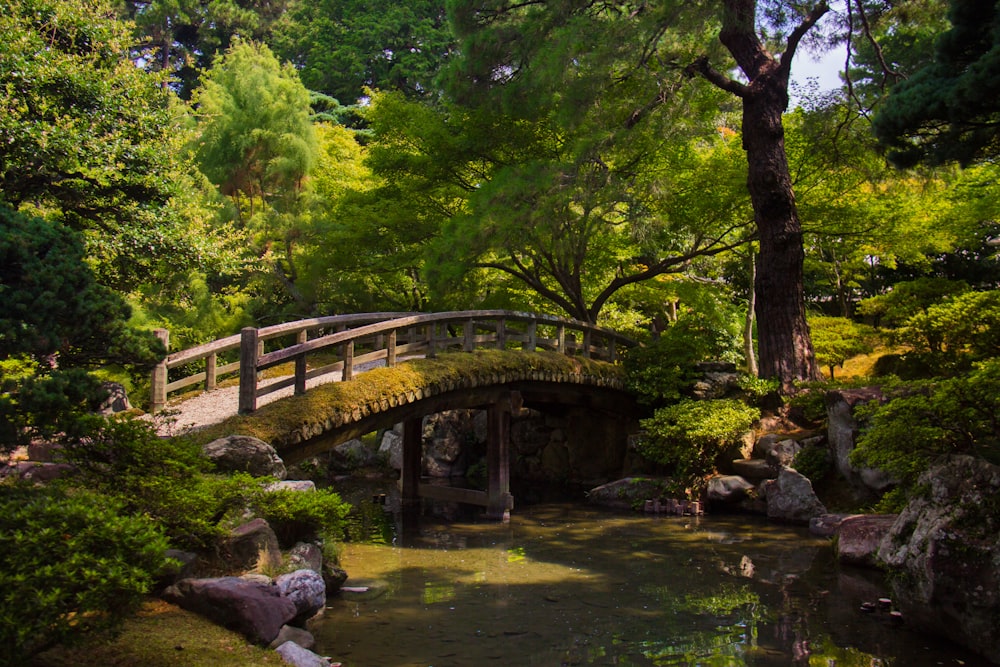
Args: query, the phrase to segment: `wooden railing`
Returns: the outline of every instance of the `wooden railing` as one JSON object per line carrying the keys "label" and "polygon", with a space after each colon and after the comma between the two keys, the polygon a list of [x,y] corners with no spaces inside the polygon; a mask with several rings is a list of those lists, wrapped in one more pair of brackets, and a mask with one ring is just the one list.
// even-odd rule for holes
{"label": "wooden railing", "polygon": [[[546,315],[500,310],[482,310],[423,314],[401,313],[372,313],[315,318],[261,328],[244,328],[240,334],[171,354],[152,373],[152,410],[157,411],[163,408],[170,392],[201,384],[207,391],[215,388],[219,377],[239,373],[239,412],[244,413],[256,411],[258,398],[291,386],[296,394],[305,393],[307,380],[338,371],[345,382],[353,378],[357,365],[381,361],[391,367],[404,357],[434,357],[437,353],[456,349],[470,352],[485,347],[497,349],[550,350],[613,362],[618,360],[621,350],[635,345],[632,340],[615,332],[580,321]],[[289,362],[294,363],[294,374],[261,384],[261,371]],[[204,370],[168,382],[169,371],[202,362]],[[306,357],[322,351],[328,363],[309,369]],[[219,366],[219,356],[239,349],[239,359]],[[169,342],[167,330],[157,330],[165,344]],[[291,344],[282,347],[282,339],[295,339]]]}

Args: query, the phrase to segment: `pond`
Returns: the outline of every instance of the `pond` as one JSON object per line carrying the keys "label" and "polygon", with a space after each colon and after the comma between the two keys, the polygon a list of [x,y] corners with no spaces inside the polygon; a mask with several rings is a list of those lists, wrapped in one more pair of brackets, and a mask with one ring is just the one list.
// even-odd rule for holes
{"label": "pond", "polygon": [[676,517],[616,513],[579,503],[551,502],[516,508],[509,523],[435,518],[433,512],[405,519],[389,512],[384,544],[349,543],[344,546],[341,565],[351,574],[346,586],[357,590],[330,599],[324,618],[311,628],[317,639],[316,651],[350,667],[381,667],[501,665],[785,665],[854,666],[989,665],[955,645],[915,632],[884,608],[865,613],[860,607],[887,595],[878,573],[837,566],[828,540],[815,538],[802,529],[772,524],[752,515]]}

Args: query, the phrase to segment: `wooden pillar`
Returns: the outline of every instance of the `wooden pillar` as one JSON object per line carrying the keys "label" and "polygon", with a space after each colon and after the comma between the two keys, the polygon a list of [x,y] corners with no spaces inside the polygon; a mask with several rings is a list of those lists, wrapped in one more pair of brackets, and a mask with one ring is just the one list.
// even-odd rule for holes
{"label": "wooden pillar", "polygon": [[344,349],[344,362],[342,374],[342,381],[350,381],[353,377],[354,342],[353,340],[346,342]]}
{"label": "wooden pillar", "polygon": [[[295,357],[295,365],[294,376],[295,380],[294,389],[294,393],[297,395],[305,394],[306,390],[307,363],[305,353]],[[303,330],[297,334],[297,344],[302,344],[308,341],[308,330]]]}
{"label": "wooden pillar", "polygon": [[435,359],[437,355],[436,342],[436,324],[432,322],[426,325],[426,346],[427,344],[426,358]]}
{"label": "wooden pillar", "polygon": [[422,417],[414,417],[405,421],[403,427],[403,458],[401,474],[401,500],[404,505],[413,505],[419,503],[419,486],[422,461]]}
{"label": "wooden pillar", "polygon": [[591,356],[591,346],[592,342],[591,331],[589,328],[583,330],[583,356],[589,359]]}
{"label": "wooden pillar", "polygon": [[[152,370],[151,379],[151,412],[154,413],[158,412],[164,408],[166,403],[167,395],[166,387],[168,374],[167,361],[166,355]],[[166,329],[155,329],[154,334],[163,344],[165,348],[169,350],[169,331]]]}
{"label": "wooden pillar", "polygon": [[504,350],[506,347],[506,324],[505,319],[501,318],[497,320],[496,346],[498,350]]}
{"label": "wooden pillar", "polygon": [[526,351],[533,352],[537,349],[537,320],[532,320],[528,323],[527,327],[525,339],[522,344],[522,349]]}
{"label": "wooden pillar", "polygon": [[397,343],[397,334],[396,330],[393,330],[388,333],[386,367],[394,367],[397,362],[397,353],[396,349]]}
{"label": "wooden pillar", "polygon": [[488,440],[487,447],[487,500],[486,517],[503,521],[509,520],[509,512],[513,507],[513,498],[509,491],[510,471],[509,467],[510,449],[510,439],[511,397],[507,396],[488,408],[487,415]]}
{"label": "wooden pillar", "polygon": [[475,321],[471,319],[464,321],[463,333],[464,337],[463,348],[465,352],[473,352],[475,348]]}
{"label": "wooden pillar", "polygon": [[259,341],[258,330],[252,327],[246,327],[241,330],[239,403],[238,413],[244,414],[257,410],[257,363],[261,341]]}
{"label": "wooden pillar", "polygon": [[215,389],[217,385],[217,353],[213,352],[206,357],[206,368],[205,391],[211,391]]}
{"label": "wooden pillar", "polygon": [[560,323],[557,328],[557,332],[556,341],[557,351],[563,354],[567,354],[566,345],[566,332],[565,325]]}

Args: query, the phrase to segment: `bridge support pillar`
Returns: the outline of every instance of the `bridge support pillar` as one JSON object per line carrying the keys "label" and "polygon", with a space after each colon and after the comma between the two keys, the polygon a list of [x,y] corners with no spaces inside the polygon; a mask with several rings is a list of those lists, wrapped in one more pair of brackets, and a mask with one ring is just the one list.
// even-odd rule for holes
{"label": "bridge support pillar", "polygon": [[504,398],[488,408],[487,415],[488,440],[487,445],[487,505],[485,514],[488,518],[505,521],[509,519],[509,513],[513,506],[513,497],[509,492],[510,471],[509,467],[510,449],[510,422],[512,409],[519,409],[521,402],[520,393],[512,392],[510,396]]}
{"label": "bridge support pillar", "polygon": [[420,503],[419,489],[422,461],[422,417],[414,417],[406,420],[403,425],[403,458],[401,474],[401,500],[404,505],[414,505]]}

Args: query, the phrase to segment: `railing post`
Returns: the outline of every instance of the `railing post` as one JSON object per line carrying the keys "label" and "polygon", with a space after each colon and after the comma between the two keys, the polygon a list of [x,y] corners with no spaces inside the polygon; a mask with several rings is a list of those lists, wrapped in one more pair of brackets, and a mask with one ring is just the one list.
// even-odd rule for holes
{"label": "railing post", "polygon": [[342,378],[343,381],[350,381],[353,377],[354,340],[351,340],[346,342],[344,350],[344,364]]}
{"label": "railing post", "polygon": [[239,404],[238,412],[243,414],[255,411],[257,407],[257,363],[262,342],[259,338],[257,329],[253,327],[246,327],[241,330],[240,365]]}
{"label": "railing post", "polygon": [[432,359],[436,357],[436,343],[435,339],[436,333],[436,324],[432,322],[426,325],[427,329],[426,337],[427,347],[426,358],[430,358]]}
{"label": "railing post", "polygon": [[217,384],[217,353],[212,352],[206,358],[206,366],[205,391],[211,391],[215,389]]}
{"label": "railing post", "polygon": [[[299,395],[306,393],[306,381],[307,369],[306,354],[301,354],[295,358],[295,375],[294,394]],[[308,330],[302,330],[297,335],[297,344],[302,344],[308,341]]]}
{"label": "railing post", "polygon": [[525,341],[522,344],[522,349],[531,352],[535,352],[537,345],[537,320],[532,319],[528,324]]}
{"label": "railing post", "polygon": [[497,349],[502,350],[506,349],[506,332],[505,319],[501,317],[497,322]]}
{"label": "railing post", "polygon": [[388,333],[386,367],[394,367],[397,362],[396,356],[397,356],[396,348],[397,342],[397,334],[396,330],[393,330]]}
{"label": "railing post", "polygon": [[464,352],[473,352],[475,348],[475,321],[471,319],[464,321],[463,334],[464,336],[463,347]]}
{"label": "railing post", "polygon": [[[152,369],[151,378],[151,413],[157,413],[165,407],[167,396],[166,386],[168,373],[167,364],[167,358],[166,356]],[[155,329],[154,334],[163,344],[166,349],[169,349],[169,331],[166,329]]]}
{"label": "railing post", "polygon": [[560,323],[557,328],[557,338],[556,343],[557,347],[557,351],[563,354],[567,354],[566,345],[566,330],[564,324]]}
{"label": "railing post", "polygon": [[617,347],[615,339],[612,335],[607,337],[608,351],[608,355],[610,363],[615,363],[617,360]]}
{"label": "railing post", "polygon": [[591,329],[587,328],[583,330],[583,355],[586,359],[591,357],[591,347],[592,335]]}

